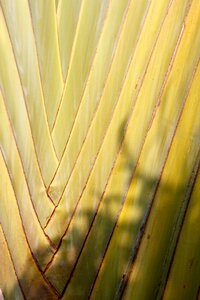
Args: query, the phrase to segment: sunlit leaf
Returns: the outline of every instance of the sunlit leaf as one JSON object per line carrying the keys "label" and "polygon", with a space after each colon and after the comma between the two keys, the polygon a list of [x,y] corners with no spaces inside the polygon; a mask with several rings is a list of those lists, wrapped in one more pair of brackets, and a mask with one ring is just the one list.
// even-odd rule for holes
{"label": "sunlit leaf", "polygon": [[31,300],[70,299],[105,299],[150,300],[161,299],[194,300],[200,297],[199,191],[200,133],[200,4],[198,0],[16,0],[0,0],[0,192],[0,297],[6,300],[25,299]]}

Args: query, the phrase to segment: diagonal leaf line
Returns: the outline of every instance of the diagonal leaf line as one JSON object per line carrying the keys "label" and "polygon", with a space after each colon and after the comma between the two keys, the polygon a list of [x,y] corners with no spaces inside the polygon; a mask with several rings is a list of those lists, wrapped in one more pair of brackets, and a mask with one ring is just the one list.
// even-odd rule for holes
{"label": "diagonal leaf line", "polygon": [[156,185],[154,193],[151,200],[149,204],[141,225],[139,230],[139,234],[133,248],[133,252],[131,255],[130,260],[130,264],[127,276],[128,276],[122,284],[124,284],[124,286],[120,286],[119,289],[120,291],[122,288],[122,295],[124,291],[133,267],[133,263],[137,255],[137,252],[139,248],[145,227],[146,225],[151,212],[151,210],[155,202],[155,198],[157,193],[164,169],[173,143],[174,141],[175,135],[177,131],[179,123],[186,105],[187,99],[189,95],[194,77],[196,72],[199,61],[198,62],[197,66],[195,66],[194,71],[191,77],[186,93],[184,97],[184,102],[181,108],[176,125],[174,129],[173,135],[169,146],[165,161],[162,168],[158,181]]}
{"label": "diagonal leaf line", "polygon": [[[71,138],[76,121],[84,98],[87,86],[87,82],[89,81],[91,75],[92,69],[93,66],[95,62],[95,58],[97,54],[99,43],[100,45],[100,41],[103,31],[103,27],[101,32],[99,42],[96,49],[94,57],[89,73],[86,84],[85,85],[81,98],[76,114],[73,121],[71,129],[62,154],[58,165],[54,175],[48,187],[48,189],[49,189],[58,172],[59,172],[60,166],[63,160],[63,158]],[[114,52],[116,52],[116,49],[112,54],[112,58],[109,66],[107,72],[106,77],[105,77],[101,93],[99,97],[98,103],[96,105],[93,115],[95,115],[97,110],[100,103],[100,100],[102,97],[103,92],[109,75],[115,55]],[[126,7],[120,28],[119,28],[115,44],[118,43],[123,26],[128,12],[130,6],[131,0],[129,0],[129,2]],[[94,117],[92,117],[91,120],[92,123]],[[107,20],[104,20],[104,24],[105,22]]]}
{"label": "diagonal leaf line", "polygon": [[[22,166],[23,173],[26,184],[27,190],[29,195],[29,199],[31,203],[31,205],[36,216],[37,221],[39,224],[42,231],[46,238],[49,243],[50,246],[55,248],[55,246],[53,246],[52,242],[44,230],[41,224],[37,213],[35,209],[34,205],[29,188],[26,181],[24,171]],[[10,183],[14,192],[17,204],[18,209],[20,213],[20,216],[23,224],[23,219],[22,217],[20,208],[18,202],[16,192],[14,186],[12,182],[12,177],[9,170],[8,165],[7,165],[5,156],[2,148],[0,144],[0,151],[2,155],[7,171],[10,181]]]}
{"label": "diagonal leaf line", "polygon": [[52,127],[51,131],[51,135],[52,135],[54,128],[56,124],[57,118],[61,109],[62,104],[66,88],[66,83],[67,85],[69,75],[69,71],[71,68],[71,66],[74,54],[76,43],[77,38],[79,30],[81,18],[82,13],[83,9],[84,3],[85,0],[82,0],[80,10],[79,9],[78,23],[77,23],[74,37],[73,42],[72,48],[71,50],[70,61],[68,66],[66,78],[65,77],[63,89],[61,96],[60,102],[58,106],[57,111],[55,115],[55,118]]}
{"label": "diagonal leaf line", "polygon": [[[58,165],[52,180],[51,181],[48,188],[48,190],[55,177],[61,163],[61,161],[64,155],[64,153],[70,139],[71,134],[80,108],[87,85],[92,69],[92,67],[94,63],[98,48],[101,38],[105,24],[106,20],[108,16],[109,7],[110,7],[111,0],[109,0],[109,3],[107,4],[107,8],[104,19],[103,24],[100,31],[99,35],[99,39],[93,53],[90,65],[89,70],[86,77],[83,89],[82,95],[81,95],[77,110],[76,110],[73,122],[65,145]],[[62,103],[64,100],[65,91],[66,91],[68,77],[67,77],[62,97],[58,112],[56,117],[55,122],[53,125],[52,130],[51,132],[53,133],[54,128],[56,125],[56,121],[59,114],[59,111],[61,111]],[[73,60],[74,54],[70,60],[71,64],[70,62],[69,71],[71,68],[71,66],[73,62]],[[73,55],[75,51],[75,49],[74,51],[76,44],[77,43],[73,44]],[[78,30],[77,33],[76,40],[78,35]],[[68,72],[67,76],[71,73],[69,72]],[[80,23],[78,27],[79,29],[80,25]]]}
{"label": "diagonal leaf line", "polygon": [[37,58],[37,65],[39,73],[40,83],[40,87],[42,94],[41,96],[43,109],[44,109],[45,121],[47,129],[48,134],[49,134],[52,147],[52,148],[54,151],[55,157],[57,161],[57,165],[58,164],[58,160],[57,153],[56,153],[54,144],[52,140],[51,134],[50,133],[50,129],[49,122],[46,109],[44,98],[44,93],[42,79],[40,66],[39,62],[38,53],[37,45],[36,41],[34,28],[33,25],[33,19],[30,6],[29,0],[27,2],[29,10],[30,22],[33,35],[35,47],[35,51]]}
{"label": "diagonal leaf line", "polygon": [[[27,245],[30,252],[31,256],[33,259],[38,270],[41,274],[47,284],[51,287],[54,292],[54,293],[58,294],[58,292],[55,288],[44,275],[42,270],[36,258],[33,253],[29,242],[27,237],[25,228],[23,222],[20,209],[19,208],[19,207],[16,194],[14,189],[10,178],[10,174],[8,170],[7,166],[4,159],[4,162],[8,175],[9,179],[9,181],[10,185],[13,192],[13,195],[16,201],[17,206],[19,215],[20,222],[22,227],[22,229]],[[1,152],[1,148],[0,150]],[[4,158],[4,156],[2,157]]]}
{"label": "diagonal leaf line", "polygon": [[[145,21],[150,7],[150,3],[145,13],[145,15],[143,19],[143,26],[142,26],[137,39],[136,44],[129,60],[125,73],[117,99],[115,102],[115,105],[113,110],[111,116],[110,120],[106,129],[98,150],[93,164],[88,175],[86,183],[80,196],[78,201],[79,201],[86,186],[89,179],[90,173],[91,173],[104,140],[109,127],[112,120],[113,115],[122,91],[124,84],[125,83],[129,68],[135,52]],[[67,181],[63,191],[58,202],[53,211],[51,215],[44,228],[46,228],[53,216],[56,210],[59,205],[64,193],[67,186],[72,176],[76,166],[84,145],[89,135],[89,132],[96,114],[97,114],[97,111],[96,111],[91,122],[86,136],[83,142],[82,147],[79,152],[77,158],[73,167],[70,175]],[[146,68],[144,72],[138,92],[136,96],[136,100],[139,94],[140,90],[141,87],[147,71],[149,63],[155,47],[157,40],[163,24],[164,20],[163,20],[160,27],[158,31],[158,34],[153,45],[147,64]],[[174,0],[170,0],[167,10],[169,9],[173,1]]]}
{"label": "diagonal leaf line", "polygon": [[[60,292],[46,273],[53,266],[57,266],[55,259],[62,252],[66,237],[68,238],[76,225],[77,217],[86,198],[88,190],[88,186],[92,186],[93,178],[101,162],[102,152],[107,144],[115,117],[119,115],[120,99],[124,100],[123,92],[136,49],[140,49],[138,45],[141,38],[141,34],[153,0],[149,0],[145,8],[134,46],[128,57],[118,92],[114,99],[106,125],[96,144],[92,156],[92,163],[87,170],[76,197],[72,203],[68,224],[60,227],[61,236],[58,245],[54,245],[45,230],[54,218],[54,213],[58,211],[63,202],[66,193],[75,182],[77,173],[88,147],[88,141],[93,135],[93,126],[98,118],[104,92],[111,72],[116,49],[111,53],[109,65],[102,80],[101,89],[93,108],[86,130],[81,141],[80,150],[76,151],[70,170],[62,185],[63,187],[54,203],[49,194],[49,190],[60,172],[61,167],[70,144],[73,139],[77,124],[84,102],[85,95],[97,54],[108,14],[110,2],[106,6],[107,10],[93,50],[92,60],[88,65],[88,69],[83,86],[70,128],[60,159],[56,150],[56,144],[52,134],[57,126],[62,105],[65,99],[68,82],[73,66],[74,53],[77,46],[77,37],[79,33],[84,4],[87,0],[82,0],[78,20],[76,24],[75,33],[69,55],[69,62],[65,80],[62,67],[57,18],[58,7],[62,5],[60,0],[53,0],[55,12],[53,13],[56,30],[56,41],[58,45],[58,61],[63,83],[55,112],[52,129],[50,128],[45,103],[41,72],[38,56],[37,42],[34,30],[30,0],[27,0],[33,34],[34,54],[37,60],[38,86],[41,90],[40,95],[41,106],[44,111],[44,124],[50,137],[48,144],[56,162],[55,170],[49,184],[45,184],[41,161],[35,137],[34,125],[32,121],[29,106],[25,94],[22,74],[20,74],[20,65],[9,25],[9,15],[3,9],[4,5],[0,3],[6,28],[5,32],[8,37],[9,53],[16,71],[17,89],[19,85],[20,94],[23,98],[21,103],[25,106],[24,115],[28,130],[22,137],[27,136],[30,141],[31,156],[34,161],[32,167],[36,168],[40,184],[40,188],[44,187],[46,191],[45,196],[53,203],[54,207],[44,227],[41,223],[40,212],[36,203],[26,165],[20,145],[21,133],[16,136],[14,118],[11,110],[10,114],[10,102],[7,103],[5,88],[1,89],[3,113],[5,107],[5,114],[11,138],[22,176],[28,202],[34,218],[33,222],[39,225],[49,244],[54,250],[49,261],[42,267],[34,253],[32,241],[29,237],[23,206],[20,201],[18,190],[12,177],[12,168],[6,157],[8,152],[4,153],[4,144],[0,146],[0,154],[2,158],[2,165],[12,197],[8,201],[16,205],[15,213],[17,217],[15,223],[20,229],[20,235],[32,264],[41,280],[41,284],[51,291],[57,299],[62,299],[69,295],[69,286],[73,285],[77,274],[83,261],[84,254],[88,249],[88,243],[93,235],[98,217],[105,200],[108,189],[113,177],[117,174],[118,163],[129,133],[129,128],[134,115],[135,107],[138,102],[149,73],[149,66],[155,50],[163,25],[174,0],[167,0],[167,8],[162,14],[162,18],[156,29],[155,37],[151,43],[147,58],[134,91],[130,90],[130,108],[124,129],[118,145],[108,167],[104,173],[103,185],[100,186],[100,193],[90,214],[84,235],[78,243],[78,248],[67,273]],[[186,8],[180,23],[180,28],[171,48],[166,67],[163,72],[161,81],[157,90],[155,102],[153,102],[146,126],[140,142],[136,160],[130,171],[130,175],[122,193],[109,233],[98,251],[100,257],[87,289],[88,299],[91,299],[96,291],[97,284],[104,274],[104,264],[108,270],[107,260],[112,249],[116,246],[117,228],[123,218],[129,203],[129,192],[140,168],[140,163],[145,163],[143,152],[146,153],[149,133],[156,121],[160,105],[164,100],[164,94],[171,78],[170,73],[176,74],[177,58],[180,50],[185,29],[185,21],[188,16],[193,0],[183,2]],[[189,68],[189,75],[185,81],[184,95],[181,94],[179,107],[173,117],[172,126],[167,134],[169,138],[166,143],[164,155],[158,169],[158,176],[152,187],[152,191],[139,222],[137,233],[132,237],[128,247],[128,251],[123,278],[118,278],[119,283],[115,290],[115,299],[122,299],[135,266],[135,261],[140,255],[140,247],[153,209],[156,204],[159,189],[164,181],[163,174],[167,168],[167,163],[170,159],[175,145],[180,142],[177,133],[181,126],[183,117],[187,111],[186,105],[190,100],[190,93],[200,60],[196,52],[195,59],[191,60],[193,66]],[[192,195],[200,167],[200,149],[198,144],[195,154],[195,161],[191,166],[184,189],[184,194],[181,198],[179,210],[176,215],[176,221],[171,231],[170,242],[165,252],[161,267],[162,271],[159,286],[156,290],[156,299],[164,295],[177,250]],[[24,299],[27,300],[26,287],[20,275],[20,265],[13,249],[12,242],[7,234],[7,224],[0,212],[0,233],[5,244],[6,256],[13,271],[14,278],[18,285]],[[123,20],[118,28],[115,44],[121,39],[121,33],[130,5],[131,0],[127,0],[126,7],[123,11]],[[192,144],[194,131],[192,126],[191,131],[192,133]],[[183,83],[178,81],[178,88]],[[64,270],[62,265],[60,271]]]}
{"label": "diagonal leaf line", "polygon": [[[81,0],[81,4],[79,10],[78,16],[77,19],[78,20],[76,24],[75,32],[73,41],[72,42],[71,50],[70,55],[70,59],[68,65],[66,74],[66,78],[65,79],[63,74],[63,76],[64,86],[65,86],[68,75],[69,65],[71,61],[71,58],[74,51],[73,48],[75,47],[74,44],[76,39],[77,33],[79,27],[78,25],[80,21],[79,20],[81,19],[81,15],[82,11],[81,9],[83,6],[83,4],[84,0]],[[64,0],[60,0],[57,7],[57,15],[61,5],[60,3]],[[56,116],[58,114],[58,110],[57,112]],[[54,122],[56,121],[56,117],[54,121]],[[59,40],[59,36],[58,34],[58,38]],[[62,96],[61,99],[59,100],[62,100]],[[64,89],[63,87],[63,92],[64,90]],[[59,111],[59,106],[58,109]],[[61,105],[61,102],[60,103]],[[53,128],[52,129],[53,131]]]}
{"label": "diagonal leaf line", "polygon": [[[2,151],[1,146],[0,149],[4,162],[4,164],[6,168],[9,179],[9,183],[13,192],[14,197],[17,205],[18,211],[20,217],[21,223],[23,230],[23,232],[26,237],[27,245],[28,243],[30,250],[31,248],[29,242],[27,238],[26,231],[24,226],[23,219],[22,217],[20,208],[18,202],[16,193],[13,185],[11,179],[11,175],[8,169],[8,167],[5,161],[5,158]],[[37,261],[38,268],[41,270],[41,269],[36,258],[35,258],[33,254],[32,256],[33,256],[35,261]],[[32,254],[32,251],[31,252]]]}
{"label": "diagonal leaf line", "polygon": [[[87,74],[81,98],[76,112],[75,115],[69,135],[67,139],[66,144],[62,153],[61,159],[62,159],[64,152],[69,140],[73,126],[75,121],[80,107],[87,84],[92,68],[97,52],[99,44],[103,31],[106,19],[107,19],[108,15],[109,8],[110,6],[111,0],[107,0],[110,2],[107,4],[107,8],[104,19],[103,24],[101,28],[101,30],[99,34],[99,39],[95,48],[93,52],[94,52],[92,56],[92,57],[88,73]],[[61,109],[63,100],[64,102],[64,97],[67,85],[68,79],[68,74],[67,77],[66,82],[65,84],[62,97],[61,98],[61,102],[59,106],[58,112],[57,112],[55,121],[53,125],[51,133],[53,133],[54,128],[55,128],[58,115],[62,108]],[[75,50],[76,42],[74,45],[73,43],[72,58],[70,58],[70,62],[69,71],[70,71],[73,60]],[[81,17],[77,26],[78,30],[80,26],[80,25]],[[77,31],[77,35],[75,35],[75,41],[77,40],[78,32],[80,31]],[[70,75],[70,72],[67,73]],[[81,8],[82,10],[82,7]]]}
{"label": "diagonal leaf line", "polygon": [[[93,168],[95,164],[97,157],[99,153],[104,140],[106,135],[106,133],[112,120],[112,117],[121,93],[124,83],[126,79],[131,62],[132,57],[131,59],[130,57],[128,65],[126,69],[124,77],[121,88],[120,90],[112,112],[111,117],[109,121],[108,125],[106,129],[101,142],[100,141],[100,146],[95,157],[94,161],[92,165],[84,187],[80,196],[79,195],[78,203],[80,199],[86,186]],[[63,191],[57,204],[54,208],[51,215],[47,221],[46,226],[45,224],[44,229],[47,227],[53,216],[62,199],[64,193],[66,189],[67,185],[72,177],[74,171],[78,161],[80,154],[82,151],[84,145],[88,137],[88,134],[92,125],[94,119],[97,113],[97,110],[93,116],[92,120],[88,129],[87,135],[85,137],[82,144],[82,147],[79,152],[76,160],[72,168],[71,172],[67,181],[64,187]],[[74,215],[75,211],[71,214]],[[99,104],[98,107],[95,109],[98,110]],[[133,52],[132,55],[133,57]]]}
{"label": "diagonal leaf line", "polygon": [[[162,96],[167,82],[169,76],[172,69],[173,65],[178,49],[179,46],[184,32],[185,27],[183,23],[177,42],[175,46],[174,51],[172,55],[171,60],[169,64],[169,66],[165,75],[163,84],[161,88],[157,103],[154,109],[151,120],[149,124],[148,131],[149,131],[151,127],[157,111],[160,105]],[[187,16],[187,14],[186,13],[185,20]]]}
{"label": "diagonal leaf line", "polygon": [[[150,126],[151,127],[153,119],[152,121],[151,119]],[[158,104],[159,102],[161,100],[158,100]],[[159,98],[160,98],[160,97],[159,96]],[[177,124],[178,124],[178,123],[177,122]]]}
{"label": "diagonal leaf line", "polygon": [[[156,188],[151,201],[149,205],[139,230],[139,234],[135,243],[134,247],[133,252],[130,259],[132,259],[132,263],[136,256],[138,251],[139,247],[147,221],[150,214],[151,209],[153,205],[158,188],[165,165],[171,148],[176,131],[185,105],[186,103],[186,98],[185,101],[181,110],[178,121],[175,128],[174,132],[168,152],[159,178],[157,184]],[[105,252],[100,266],[95,280],[96,281],[97,278],[101,268],[103,261],[105,257],[108,246],[107,247]],[[110,244],[114,231],[113,229],[113,232],[110,238],[109,243]],[[95,281],[93,285],[93,287],[92,288],[93,290],[95,283]],[[190,87],[189,88],[187,94],[189,93]],[[128,273],[128,277],[130,275],[129,271]],[[125,278],[125,282],[129,280],[128,279],[126,280]],[[117,221],[115,226],[116,228],[117,223]],[[122,209],[121,207],[120,214]],[[92,292],[93,291],[91,289],[91,294]],[[124,201],[123,205],[125,203]],[[193,78],[194,74],[192,77]],[[119,289],[121,288],[120,286]],[[196,68],[195,69],[196,71]],[[186,97],[187,99],[187,96]],[[131,273],[131,270],[130,271]],[[123,280],[124,282],[124,279]]]}
{"label": "diagonal leaf line", "polygon": [[[16,140],[15,136],[14,131],[11,120],[10,119],[9,112],[8,114],[7,108],[5,104],[5,98],[2,92],[1,90],[1,93],[4,104],[5,109],[7,116],[8,122],[12,133],[13,139],[13,140],[15,143],[16,149],[19,157],[20,163],[22,169],[23,175],[24,173],[24,178],[28,192],[31,202],[32,206],[36,216],[38,222],[44,234],[50,243],[52,243],[48,236],[44,230],[44,229],[42,226],[35,208],[33,200],[31,194],[28,182],[26,176],[25,172],[24,167],[21,156]],[[1,145],[0,146],[0,150],[4,159],[5,164],[8,171],[8,167],[6,163],[6,158],[4,157],[4,153],[3,153]],[[8,172],[9,176],[12,183],[11,177],[9,171]],[[14,188],[12,184],[13,190]]]}
{"label": "diagonal leaf line", "polygon": [[[173,231],[165,259],[163,266],[162,277],[160,280],[159,288],[157,292],[157,295],[156,299],[158,299],[160,295],[164,295],[165,290],[167,283],[173,264],[181,234],[188,208],[192,195],[197,178],[200,167],[200,148],[197,156],[197,160],[194,164],[189,181],[185,195],[184,195],[179,214],[177,218],[176,223],[174,226]],[[167,268],[168,260],[168,258],[170,258],[170,262],[168,268],[165,272],[165,268]]]}
{"label": "diagonal leaf line", "polygon": [[[24,234],[25,236],[26,241],[30,252],[33,259],[37,268],[41,275],[44,280],[53,292],[55,295],[59,296],[59,294],[58,292],[48,279],[45,277],[40,268],[33,254],[29,244],[27,240],[26,234]],[[6,240],[7,247],[12,263],[15,273],[16,277],[17,277],[20,288],[24,297],[24,298],[28,300],[25,296],[24,292],[19,279],[17,275],[17,274],[13,257],[12,256],[11,252],[9,248],[8,243],[3,227],[1,223],[0,222],[0,227],[2,230],[4,236],[5,242]],[[24,233],[24,228],[23,231]],[[23,228],[23,225],[22,226]]]}
{"label": "diagonal leaf line", "polygon": [[[147,71],[150,61],[152,55],[154,51],[155,46],[157,42],[163,23],[169,9],[170,8],[173,1],[174,0],[170,0],[170,2],[167,9],[166,14],[164,17],[164,18],[161,23],[158,33],[153,45],[145,71],[139,87],[138,90],[138,94],[137,92],[136,98],[136,100],[138,96],[141,88]],[[72,214],[72,216],[65,232],[61,239],[66,235],[67,231],[75,213],[81,198],[86,186],[90,176],[90,174],[92,170],[93,169],[91,169],[88,177],[84,187],[80,196],[79,197],[78,201]],[[128,123],[129,123],[132,114],[134,109],[134,105],[133,105],[131,113],[129,117]],[[119,153],[120,149],[119,149],[116,156],[113,166],[111,170],[111,172],[113,168],[116,160]],[[54,213],[56,208],[58,207],[59,203],[55,206],[55,207],[50,218],[51,219]],[[99,150],[95,158],[95,160],[96,162],[96,159],[100,150],[99,148]],[[128,71],[128,69],[124,79],[124,81],[125,81]],[[48,221],[44,228],[47,226],[50,220],[48,220]],[[61,243],[59,243],[59,245],[57,248],[57,249],[60,247]],[[131,62],[131,58],[129,61],[129,66]],[[147,12],[147,14],[150,7],[149,5]],[[124,135],[121,142],[122,144],[124,137]],[[121,91],[120,90],[119,97],[121,93]],[[119,148],[120,147],[123,146],[120,144]],[[54,255],[55,256],[57,251],[56,251]],[[127,124],[126,129],[128,126],[128,124]],[[92,167],[94,166],[95,162],[94,163]],[[103,139],[104,141],[104,137],[105,137],[104,135]],[[102,144],[101,144],[100,148],[101,148]],[[132,55],[133,56],[134,52]],[[124,133],[125,135],[125,130]],[[101,142],[103,143],[103,141]],[[145,20],[144,21],[145,23]],[[124,82],[123,83],[124,85]]]}
{"label": "diagonal leaf line", "polygon": [[11,254],[10,250],[8,246],[8,241],[7,243],[6,235],[3,229],[3,227],[0,221],[0,229],[2,232],[4,240],[6,244],[6,249],[7,247],[8,252],[12,265],[15,275],[19,285],[19,287],[24,299],[27,300],[28,300],[25,295],[23,289],[21,285],[21,283],[18,277],[15,266],[12,255]]}
{"label": "diagonal leaf line", "polygon": [[[49,237],[46,233],[40,221],[37,213],[35,207],[31,194],[29,186],[25,172],[22,160],[18,146],[15,139],[14,130],[11,122],[10,117],[5,104],[5,100],[2,92],[0,89],[0,93],[1,93],[4,105],[7,116],[8,121],[12,134],[13,138],[19,158],[20,163],[27,189],[29,196],[29,197],[33,210],[34,211],[38,222],[46,238],[51,246],[51,247],[55,248],[55,247],[52,243],[51,239]],[[13,190],[15,191],[10,174],[7,163],[6,164],[6,159],[4,156],[4,152],[2,151],[2,147],[0,144],[0,150],[5,163],[10,180]]]}
{"label": "diagonal leaf line", "polygon": [[[114,105],[109,122],[102,139],[100,143],[100,145],[96,155],[95,158],[93,165],[91,167],[89,175],[91,173],[102,145],[106,135],[108,129],[111,123],[113,115],[122,91],[124,84],[126,80],[133,56],[137,47],[137,43],[138,43],[141,32],[142,32],[143,26],[142,26],[140,31],[139,32],[138,37],[136,41],[136,44],[130,57],[125,71],[120,90],[116,99]],[[71,179],[81,153],[84,145],[86,142],[89,135],[90,131],[91,128],[98,111],[99,105],[98,106],[94,114],[87,132],[87,134],[84,139],[82,145],[82,147],[79,152],[76,160],[74,164],[68,179],[64,187],[63,191],[57,204],[54,209],[50,218],[47,222],[44,228],[46,228],[54,213],[56,209],[59,205],[67,186],[70,180]],[[150,7],[150,3],[145,13],[145,16],[144,16],[142,25],[144,25],[146,17],[147,17],[148,11]],[[89,178],[90,177],[88,177],[87,182]],[[171,1],[173,0],[169,0]]]}
{"label": "diagonal leaf line", "polygon": [[[145,214],[139,229],[137,238],[133,247],[133,249],[129,260],[130,260],[126,271],[124,275],[126,276],[122,279],[122,280],[118,289],[118,292],[122,293],[121,296],[122,296],[127,283],[131,273],[131,271],[133,267],[133,263],[138,253],[139,248],[148,219],[150,215],[150,212],[155,201],[155,199],[157,192],[165,166],[167,159],[169,155],[170,151],[177,128],[178,124],[177,122],[174,132],[168,151],[166,158],[164,163],[158,180],[156,184],[155,190],[151,200],[147,208],[147,210]],[[89,299],[91,298],[92,292],[94,287],[103,263],[104,259],[113,236],[116,227],[127,196],[127,193],[122,201],[121,208],[117,217],[115,225],[113,229],[110,237],[105,249],[103,257],[100,265],[95,277],[90,293]],[[137,162],[138,163],[139,159]]]}
{"label": "diagonal leaf line", "polygon": [[[32,143],[36,159],[37,163],[37,164],[42,181],[45,188],[46,190],[46,186],[42,175],[41,168],[39,163],[36,149],[33,137],[31,124],[28,112],[27,104],[26,103],[24,91],[21,78],[19,71],[18,66],[16,59],[15,52],[13,46],[12,41],[9,30],[7,24],[4,11],[2,6],[1,3],[0,4],[2,11],[4,19],[8,34],[10,42],[10,43],[12,50],[14,60],[16,67],[21,88],[21,89],[23,96],[24,103],[26,111],[26,115],[28,120],[30,132]],[[48,196],[49,200],[52,200],[49,198]]]}
{"label": "diagonal leaf line", "polygon": [[[92,229],[94,222],[99,210],[105,192],[109,181],[110,181],[112,173],[114,172],[114,167],[119,156],[119,155],[124,143],[124,141],[125,135],[122,139],[118,152],[115,158],[115,160],[108,178],[105,188],[102,193],[100,199],[97,209],[94,215],[90,226],[85,239],[84,242],[83,246],[81,247],[81,251],[78,256],[77,261],[76,259],[75,265],[77,265],[78,261],[85,244],[90,232]],[[138,157],[137,161],[133,170],[132,178],[131,179],[123,197],[122,198],[122,205],[120,211],[121,212],[123,205],[125,202],[125,201],[128,191],[130,185],[135,172],[137,166],[139,161],[140,156],[146,140],[148,132],[151,127],[152,126],[154,117],[153,117],[150,122],[149,124],[149,128],[143,141],[143,143],[141,147],[140,153]],[[155,107],[159,108],[158,107],[159,102],[160,104],[160,99],[162,94],[164,90],[164,87],[167,81],[165,76],[165,79],[162,86],[160,95],[159,95],[157,103]],[[74,267],[70,275],[70,277],[66,285],[67,286],[70,281],[74,271],[75,271],[75,267]],[[168,76],[170,72],[171,68],[171,63],[170,66],[167,71],[166,76]],[[128,124],[127,124],[124,135],[126,134],[126,129],[127,131]],[[115,229],[117,222],[117,220],[114,227]],[[130,117],[128,123],[130,122],[131,116]],[[173,54],[173,59],[175,56],[173,52]],[[177,46],[176,48],[175,52],[177,50]],[[117,218],[118,220],[119,216],[119,214]],[[112,232],[113,234],[114,230],[114,228]],[[182,31],[181,34],[182,36]],[[155,112],[154,115],[155,117]]]}

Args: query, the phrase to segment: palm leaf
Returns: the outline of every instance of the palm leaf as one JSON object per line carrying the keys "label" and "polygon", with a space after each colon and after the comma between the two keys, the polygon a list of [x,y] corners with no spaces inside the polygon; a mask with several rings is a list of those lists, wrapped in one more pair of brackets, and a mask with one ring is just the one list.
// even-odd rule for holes
{"label": "palm leaf", "polygon": [[0,242],[0,298],[11,299],[139,299],[198,299],[200,284],[200,270],[198,229],[199,205],[200,118],[200,68],[199,63],[200,51],[200,4],[198,0],[87,0],[65,1],[1,0],[0,31]]}

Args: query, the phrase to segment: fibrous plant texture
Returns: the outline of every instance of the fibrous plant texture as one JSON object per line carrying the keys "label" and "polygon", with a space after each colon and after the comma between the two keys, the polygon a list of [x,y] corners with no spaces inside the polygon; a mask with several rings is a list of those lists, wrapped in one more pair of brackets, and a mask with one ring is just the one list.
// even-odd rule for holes
{"label": "fibrous plant texture", "polygon": [[116,299],[137,300],[195,300],[200,298],[200,175],[199,171],[200,147],[200,0],[0,0],[1,7],[0,12],[0,299],[11,300],[19,299],[42,300],[58,299],[81,300],[89,299],[110,300]]}

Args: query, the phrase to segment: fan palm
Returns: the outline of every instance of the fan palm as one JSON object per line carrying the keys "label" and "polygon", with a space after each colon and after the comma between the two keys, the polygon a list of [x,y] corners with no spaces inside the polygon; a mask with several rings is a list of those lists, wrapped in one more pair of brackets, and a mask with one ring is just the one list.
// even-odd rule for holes
{"label": "fan palm", "polygon": [[0,233],[0,298],[11,299],[134,299],[138,300],[147,299],[197,299],[200,285],[199,231],[200,205],[200,176],[199,171],[200,151],[200,64],[200,4],[199,0],[40,0],[1,0],[0,29]]}

